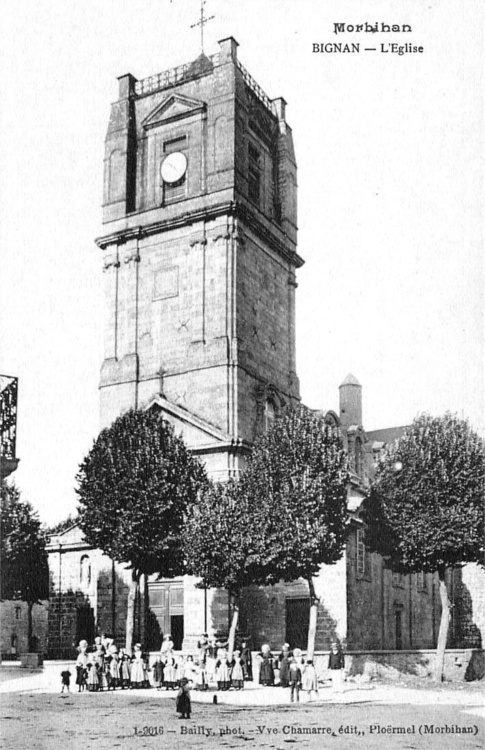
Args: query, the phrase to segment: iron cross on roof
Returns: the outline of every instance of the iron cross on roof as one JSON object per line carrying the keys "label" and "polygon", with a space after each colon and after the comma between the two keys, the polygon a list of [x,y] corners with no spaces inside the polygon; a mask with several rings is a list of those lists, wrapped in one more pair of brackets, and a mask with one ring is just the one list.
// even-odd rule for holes
{"label": "iron cross on roof", "polygon": [[192,24],[190,28],[195,28],[200,26],[201,42],[201,49],[202,55],[204,52],[204,27],[207,22],[215,18],[215,16],[206,17],[204,14],[204,7],[206,3],[206,0],[201,0],[200,15],[200,20],[196,23]]}

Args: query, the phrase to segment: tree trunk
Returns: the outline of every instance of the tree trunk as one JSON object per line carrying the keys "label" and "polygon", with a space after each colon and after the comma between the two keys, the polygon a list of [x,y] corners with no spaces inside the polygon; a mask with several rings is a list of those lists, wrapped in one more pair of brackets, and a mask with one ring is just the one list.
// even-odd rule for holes
{"label": "tree trunk", "polygon": [[308,579],[310,598],[310,610],[309,625],[307,649],[307,660],[313,660],[314,656],[316,635],[317,622],[319,599],[316,595],[313,579],[310,575]]}
{"label": "tree trunk", "polygon": [[125,647],[129,655],[132,651],[135,615],[135,604],[138,591],[140,574],[134,569],[132,571],[132,578],[129,589],[127,603],[126,632],[126,642]]}
{"label": "tree trunk", "polygon": [[238,621],[239,615],[239,598],[238,594],[233,594],[231,598],[232,598],[232,607],[233,609],[231,623],[229,634],[228,651],[228,662],[232,661],[233,655]]}
{"label": "tree trunk", "polygon": [[28,602],[28,631],[27,635],[28,647],[28,652],[31,653],[32,651],[33,627],[32,620],[33,602]]}
{"label": "tree trunk", "polygon": [[445,567],[438,569],[440,597],[442,608],[440,624],[433,677],[436,681],[441,682],[443,678],[445,653],[447,640],[450,616],[450,604],[445,579]]}

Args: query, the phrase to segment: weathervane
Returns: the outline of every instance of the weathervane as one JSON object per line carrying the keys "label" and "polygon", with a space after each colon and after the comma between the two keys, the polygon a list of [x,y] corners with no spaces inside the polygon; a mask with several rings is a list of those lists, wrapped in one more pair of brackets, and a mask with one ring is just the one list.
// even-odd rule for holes
{"label": "weathervane", "polygon": [[213,15],[209,17],[204,16],[204,7],[206,3],[206,0],[201,0],[200,15],[200,19],[198,22],[191,25],[191,29],[200,26],[201,42],[201,49],[202,55],[204,52],[204,27],[207,22],[215,18],[215,16]]}

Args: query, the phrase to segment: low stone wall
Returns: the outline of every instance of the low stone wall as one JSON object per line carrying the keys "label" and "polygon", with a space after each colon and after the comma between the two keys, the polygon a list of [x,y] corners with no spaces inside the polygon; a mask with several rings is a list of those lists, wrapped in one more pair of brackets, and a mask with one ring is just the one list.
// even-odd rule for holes
{"label": "low stone wall", "polygon": [[[397,680],[407,676],[428,677],[432,674],[436,652],[435,650],[417,650],[415,651],[358,651],[346,653],[345,658],[347,676],[359,680],[368,680],[379,678],[390,680]],[[485,652],[481,649],[447,649],[445,655],[444,674],[445,680],[458,681],[470,681],[483,678],[485,674]],[[327,667],[329,652],[317,652],[314,659],[320,680],[331,676]]]}

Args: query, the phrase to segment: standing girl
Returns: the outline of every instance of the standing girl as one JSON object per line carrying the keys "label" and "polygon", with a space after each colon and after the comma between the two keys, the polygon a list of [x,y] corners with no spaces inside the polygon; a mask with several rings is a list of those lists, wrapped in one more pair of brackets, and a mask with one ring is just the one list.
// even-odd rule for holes
{"label": "standing girl", "polygon": [[308,660],[303,670],[302,679],[302,689],[308,693],[310,702],[312,699],[312,692],[316,692],[318,698],[318,682],[316,670],[312,662],[314,661]]}
{"label": "standing girl", "polygon": [[179,691],[177,696],[176,703],[176,711],[181,714],[179,718],[183,719],[185,718],[190,719],[191,713],[190,685],[186,678],[182,678]]}
{"label": "standing girl", "polygon": [[134,655],[131,668],[131,688],[144,688],[146,681],[146,669],[141,647],[141,644],[137,643],[134,648]]}
{"label": "standing girl", "polygon": [[174,689],[177,687],[176,676],[176,665],[174,657],[170,655],[165,658],[164,669],[164,686],[166,690],[170,689]]}
{"label": "standing girl", "polygon": [[196,672],[195,683],[195,689],[200,691],[204,691],[208,689],[206,670],[204,662],[201,660],[196,660],[195,665]]}
{"label": "standing girl", "polygon": [[244,685],[243,662],[240,655],[240,653],[237,649],[234,653],[233,657],[231,673],[231,686],[238,690],[242,689]]}
{"label": "standing girl", "polygon": [[109,682],[109,687],[113,690],[120,685],[121,678],[120,675],[120,662],[118,653],[117,649],[115,645],[111,645],[109,648],[109,656],[107,660],[108,664]]}
{"label": "standing girl", "polygon": [[86,685],[88,672],[88,665],[87,644],[87,640],[81,640],[79,644],[79,653],[76,662],[76,683],[78,686],[78,692],[84,691],[86,689]]}
{"label": "standing girl", "polygon": [[122,690],[130,687],[131,661],[130,656],[126,653],[124,649],[120,649],[119,657],[120,659],[120,681]]}
{"label": "standing girl", "polygon": [[285,687],[289,687],[289,669],[290,659],[292,655],[289,644],[285,643],[278,657],[279,681],[280,686]]}
{"label": "standing girl", "polygon": [[206,649],[206,661],[207,679],[208,683],[215,681],[215,676],[216,664],[218,659],[217,655],[218,649],[215,637],[211,636],[209,640],[209,643]]}
{"label": "standing girl", "polygon": [[259,680],[260,684],[267,686],[274,686],[274,657],[270,650],[269,644],[262,644],[261,651],[259,654],[260,664],[260,671]]}
{"label": "standing girl", "polygon": [[229,664],[227,658],[227,652],[223,649],[219,649],[219,658],[216,664],[216,679],[218,687],[218,690],[229,690],[230,686],[230,669]]}
{"label": "standing girl", "polygon": [[99,690],[99,676],[96,653],[90,653],[88,656],[87,669],[88,667],[87,683],[87,687],[88,691],[93,692]]}

